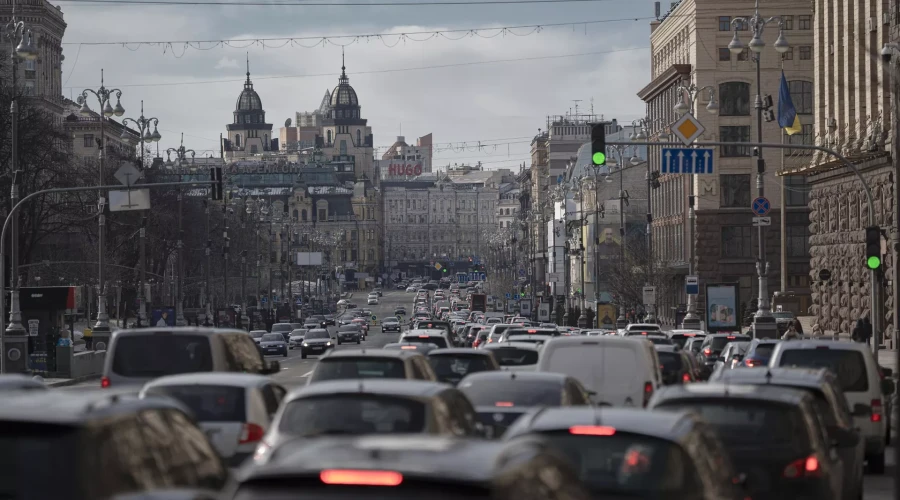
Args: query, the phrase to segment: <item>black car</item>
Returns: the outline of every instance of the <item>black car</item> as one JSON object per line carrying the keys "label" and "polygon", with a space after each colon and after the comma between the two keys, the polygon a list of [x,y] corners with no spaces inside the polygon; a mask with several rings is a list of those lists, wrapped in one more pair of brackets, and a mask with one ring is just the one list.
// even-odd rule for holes
{"label": "black car", "polygon": [[458,384],[464,377],[472,373],[487,371],[498,371],[500,367],[492,352],[484,350],[478,350],[463,348],[447,348],[434,350],[428,353],[429,361],[439,381],[454,385]]}
{"label": "black car", "polygon": [[267,333],[261,337],[259,346],[264,355],[280,354],[287,358],[288,352],[288,343],[284,338],[283,333]]}
{"label": "black car", "polygon": [[327,351],[334,348],[334,342],[326,329],[312,329],[307,333],[301,346],[301,358],[304,359],[309,355],[319,355],[323,354]]}
{"label": "black car", "polygon": [[399,307],[395,309],[394,314],[398,316],[403,316],[407,315],[407,312],[405,308],[403,307]]}
{"label": "black car", "polygon": [[319,326],[317,327],[320,328],[326,328],[328,325],[328,321],[324,315],[311,315],[307,320],[307,322],[313,320],[317,322]]}
{"label": "black car", "polygon": [[335,321],[335,315],[333,314],[326,314],[325,317],[324,315],[325,319],[326,326],[336,326]]}
{"label": "black car", "polygon": [[311,318],[307,318],[304,322],[303,324],[303,328],[308,329],[316,329],[323,328],[320,321]]}
{"label": "black car", "polygon": [[339,327],[337,334],[337,344],[340,345],[344,343],[353,343],[360,344],[361,342],[362,334],[360,326],[356,325],[347,325]]}
{"label": "black car", "polygon": [[399,319],[396,317],[390,316],[392,317],[387,317],[382,320],[382,324],[381,326],[382,332],[395,332],[400,333],[402,328]]}
{"label": "black car", "polygon": [[709,370],[713,367],[727,344],[731,342],[749,342],[754,339],[746,335],[738,334],[717,334],[709,334],[704,338],[700,348],[701,350],[698,358],[703,366]]}

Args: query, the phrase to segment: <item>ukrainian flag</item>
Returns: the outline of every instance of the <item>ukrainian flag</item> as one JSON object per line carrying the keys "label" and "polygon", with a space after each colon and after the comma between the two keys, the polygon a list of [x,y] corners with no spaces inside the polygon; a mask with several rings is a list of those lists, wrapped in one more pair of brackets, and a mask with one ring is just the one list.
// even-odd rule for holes
{"label": "ukrainian flag", "polygon": [[788,85],[784,74],[782,70],[779,94],[778,113],[778,122],[780,127],[789,135],[793,135],[802,131],[800,120],[792,101]]}

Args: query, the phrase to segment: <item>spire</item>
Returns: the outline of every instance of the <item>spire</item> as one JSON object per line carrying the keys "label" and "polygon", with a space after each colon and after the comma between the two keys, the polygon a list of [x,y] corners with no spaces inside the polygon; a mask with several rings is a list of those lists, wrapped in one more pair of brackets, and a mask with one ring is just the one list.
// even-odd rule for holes
{"label": "spire", "polygon": [[348,82],[348,78],[345,71],[346,70],[345,63],[345,57],[344,48],[342,45],[342,73],[339,80],[339,83],[346,83]]}
{"label": "spire", "polygon": [[252,88],[252,83],[250,79],[250,75],[249,56],[249,52],[247,52],[246,57],[246,66],[247,70],[246,75],[247,79],[245,83],[245,87],[249,87]]}

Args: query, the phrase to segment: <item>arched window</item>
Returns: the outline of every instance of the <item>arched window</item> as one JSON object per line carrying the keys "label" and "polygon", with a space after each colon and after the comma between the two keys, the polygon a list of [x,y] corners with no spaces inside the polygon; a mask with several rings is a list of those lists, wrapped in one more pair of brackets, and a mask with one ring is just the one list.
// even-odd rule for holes
{"label": "arched window", "polygon": [[332,142],[332,132],[333,131],[329,130],[327,132],[327,144],[331,144]]}
{"label": "arched window", "polygon": [[750,116],[750,84],[743,82],[726,82],[719,85],[719,95],[720,105],[718,114],[721,116]]}
{"label": "arched window", "polygon": [[359,129],[357,129],[356,134],[356,146],[358,147],[362,145],[361,136],[361,130]]}
{"label": "arched window", "polygon": [[241,134],[236,134],[235,137],[235,147],[240,148],[241,146]]}
{"label": "arched window", "polygon": [[307,210],[305,209],[304,208],[301,212],[301,220],[304,222],[308,221],[307,220]]}
{"label": "arched window", "polygon": [[789,81],[788,85],[792,101],[797,114],[813,114],[813,83],[808,81],[798,81]]}
{"label": "arched window", "polygon": [[341,142],[340,140],[340,154],[342,155],[346,155],[347,153],[347,145],[346,140],[342,140]]}
{"label": "arched window", "polygon": [[294,208],[292,217],[294,221],[298,220],[298,210],[295,209]]}

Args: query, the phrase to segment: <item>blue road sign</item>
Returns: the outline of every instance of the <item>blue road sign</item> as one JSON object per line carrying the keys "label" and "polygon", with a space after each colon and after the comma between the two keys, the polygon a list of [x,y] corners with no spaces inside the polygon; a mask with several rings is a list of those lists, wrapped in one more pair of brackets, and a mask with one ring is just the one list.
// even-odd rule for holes
{"label": "blue road sign", "polygon": [[455,263],[454,261],[450,261],[449,263],[449,267],[451,268],[455,267]]}
{"label": "blue road sign", "polygon": [[699,280],[698,276],[686,276],[685,281],[685,287],[687,295],[699,295]]}
{"label": "blue road sign", "polygon": [[486,273],[481,273],[480,276],[480,281],[486,281]]}
{"label": "blue road sign", "polygon": [[770,203],[768,199],[764,197],[759,197],[754,199],[751,205],[751,209],[753,213],[760,217],[764,216],[769,213],[771,207]]}
{"label": "blue road sign", "polygon": [[714,153],[713,149],[705,148],[662,148],[661,174],[712,174]]}
{"label": "blue road sign", "polygon": [[260,300],[261,303],[265,304],[267,301],[267,297],[261,297]]}
{"label": "blue road sign", "polygon": [[526,276],[526,270],[524,269],[519,269],[519,276],[523,276],[522,277]]}
{"label": "blue road sign", "polygon": [[458,283],[465,283],[468,281],[466,273],[457,273],[457,277]]}
{"label": "blue road sign", "polygon": [[506,293],[506,299],[511,299],[511,293]]}

